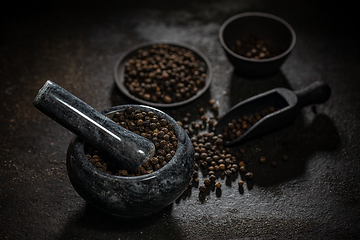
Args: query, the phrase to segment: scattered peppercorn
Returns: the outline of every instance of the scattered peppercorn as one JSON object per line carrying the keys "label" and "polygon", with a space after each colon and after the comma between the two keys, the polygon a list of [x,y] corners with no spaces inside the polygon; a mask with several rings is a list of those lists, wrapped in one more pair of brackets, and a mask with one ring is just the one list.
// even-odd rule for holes
{"label": "scattered peppercorn", "polygon": [[[190,120],[191,113],[186,113],[182,121],[177,122],[182,126],[189,136],[194,147],[195,152],[194,156],[196,164],[196,168],[193,175],[193,182],[199,182],[198,175],[199,174],[198,170],[200,166],[203,173],[207,175],[204,180],[203,185],[199,186],[199,192],[205,192],[207,187],[211,186],[214,183],[215,188],[220,188],[222,183],[215,181],[221,176],[230,177],[238,171],[245,176],[245,179],[249,180],[253,178],[253,173],[248,171],[246,167],[249,161],[245,149],[241,148],[234,154],[232,153],[231,148],[226,148],[223,144],[224,140],[229,134],[225,132],[222,134],[215,135],[213,128],[220,117],[208,117],[204,114],[205,108],[201,107],[199,110],[198,120]],[[255,114],[243,116],[241,119],[245,124],[241,123],[241,129],[244,125],[249,126],[255,123],[268,114],[275,111],[275,107],[270,107]],[[238,124],[239,119],[235,119],[228,124],[228,130],[233,130],[240,126]],[[258,160],[264,164],[267,160],[265,156],[261,156]],[[209,107],[214,106],[215,101],[209,100]],[[243,187],[244,181],[240,180],[238,183],[239,187]],[[283,160],[286,161],[288,155],[283,155]],[[207,131],[200,131],[205,129],[206,126]]]}
{"label": "scattered peppercorn", "polygon": [[214,104],[213,106],[212,104],[212,109],[216,114],[218,111],[218,106]]}
{"label": "scattered peppercorn", "polygon": [[204,182],[205,186],[207,186],[207,187],[211,185],[211,180],[209,179],[205,179]]}
{"label": "scattered peppercorn", "polygon": [[245,178],[249,180],[253,178],[253,173],[249,172],[248,172],[245,174]]}
{"label": "scattered peppercorn", "polygon": [[263,156],[261,156],[260,159],[260,163],[265,163],[266,162],[266,158]]}
{"label": "scattered peppercorn", "polygon": [[216,180],[216,176],[212,174],[212,175],[209,176],[209,179],[212,181],[210,182],[215,182]]}
{"label": "scattered peppercorn", "polygon": [[200,185],[199,188],[200,193],[201,192],[205,192],[206,190],[206,186],[204,185]]}
{"label": "scattered peppercorn", "polygon": [[203,114],[205,111],[206,110],[202,107],[200,107],[199,110],[199,114]]}

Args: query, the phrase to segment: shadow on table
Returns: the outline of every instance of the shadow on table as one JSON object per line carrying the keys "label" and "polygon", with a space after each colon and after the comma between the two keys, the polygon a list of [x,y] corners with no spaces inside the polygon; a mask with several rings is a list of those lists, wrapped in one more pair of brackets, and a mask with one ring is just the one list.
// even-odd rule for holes
{"label": "shadow on table", "polygon": [[[314,106],[311,111],[308,107],[300,113],[293,125],[275,131],[234,147],[235,152],[239,152],[240,148],[246,150],[245,156],[248,161],[247,167],[247,171],[251,171],[254,175],[252,180],[247,181],[246,187],[250,189],[255,185],[262,186],[267,186],[276,185],[298,177],[304,173],[307,162],[315,152],[326,151],[330,151],[336,148],[339,142],[339,136],[337,130],[332,121],[329,117],[323,114],[317,114]],[[280,70],[275,74],[265,78],[252,79],[243,77],[237,73],[232,73],[230,88],[230,106],[233,106],[242,101],[256,95],[278,87],[292,89],[288,81]],[[262,155],[267,159],[265,164],[261,164],[259,160]],[[306,117],[311,119],[309,124],[309,120],[305,121],[305,116],[301,114],[306,112]],[[287,161],[283,161],[283,155],[288,157]],[[241,178],[245,180],[244,174],[241,174]]]}
{"label": "shadow on table", "polygon": [[288,81],[282,73],[283,72],[279,71],[274,74],[270,76],[261,78],[253,78],[243,77],[234,71],[230,80],[229,92],[230,94],[229,98],[230,102],[230,106],[233,106],[242,101],[261,93],[268,91],[272,89],[281,87],[283,88],[292,89]]}
{"label": "shadow on table", "polygon": [[[306,166],[313,155],[320,152],[333,151],[338,147],[340,139],[337,130],[332,121],[329,117],[323,114],[318,114],[313,117],[311,123],[306,123],[300,115],[293,125],[281,130],[260,137],[237,147],[242,147],[248,150],[245,156],[250,160],[246,169],[254,174],[254,178],[246,183],[249,190],[255,185],[266,187],[279,184],[301,176],[306,171]],[[318,154],[316,161],[321,161],[326,163],[326,155]],[[266,158],[266,162],[263,164],[258,161],[262,155]]]}
{"label": "shadow on table", "polygon": [[[63,231],[59,239],[151,239],[178,239],[181,235],[180,231],[172,219],[171,214],[172,208],[172,204],[157,214],[148,217],[133,219],[122,219],[107,215],[101,212],[90,204],[86,204],[86,206],[75,215],[72,219],[70,218]],[[157,230],[162,229],[161,232]]]}

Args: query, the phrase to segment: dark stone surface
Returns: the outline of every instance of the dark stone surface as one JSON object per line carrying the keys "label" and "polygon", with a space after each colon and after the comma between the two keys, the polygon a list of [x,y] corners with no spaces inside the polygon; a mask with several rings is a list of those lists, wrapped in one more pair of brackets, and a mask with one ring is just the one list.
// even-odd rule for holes
{"label": "dark stone surface", "polygon": [[[91,5],[87,2],[53,2],[39,3],[15,1],[1,10],[0,93],[0,136],[0,225],[1,237],[7,239],[144,239],[230,239],[248,238],[279,239],[354,239],[359,236],[360,208],[360,110],[360,83],[358,75],[360,54],[356,36],[355,5],[347,2],[282,1],[234,1],[175,1],[169,2],[155,1],[148,2],[105,2]],[[239,101],[277,87],[301,89],[318,80],[327,82],[333,90],[331,98],[324,104],[304,108],[294,123],[289,127],[235,147],[245,149],[249,160],[248,167],[254,174],[253,180],[246,182],[240,190],[236,183],[242,176],[233,180],[219,179],[223,184],[220,192],[212,191],[202,194],[194,187],[156,216],[136,221],[123,221],[107,217],[86,204],[71,185],[65,167],[66,151],[73,135],[32,106],[32,102],[41,86],[50,79],[100,111],[115,105],[134,103],[123,96],[114,83],[113,71],[116,60],[129,48],[146,41],[181,41],[197,48],[208,57],[214,69],[212,85],[202,97],[189,105],[168,111],[176,120],[182,120],[186,112],[192,113],[192,118],[199,119],[198,108],[204,106],[209,117],[212,113],[206,104],[210,98],[217,101],[220,116]],[[231,16],[243,11],[263,11],[279,16],[291,24],[297,35],[296,46],[278,73],[268,78],[252,80],[236,75],[218,41],[218,31],[222,23]],[[262,166],[257,159],[263,154],[270,161]],[[282,153],[290,157],[286,163],[280,160]],[[277,168],[271,167],[270,160],[277,160]],[[200,182],[204,179],[200,171]]]}
{"label": "dark stone surface", "polygon": [[79,136],[89,144],[106,154],[110,157],[121,167],[132,173],[136,173],[138,169],[144,162],[148,162],[154,156],[155,150],[155,146],[150,140],[140,136],[122,127],[72,94],[55,83],[48,80],[39,91],[33,102],[34,106],[42,112],[75,134]]}

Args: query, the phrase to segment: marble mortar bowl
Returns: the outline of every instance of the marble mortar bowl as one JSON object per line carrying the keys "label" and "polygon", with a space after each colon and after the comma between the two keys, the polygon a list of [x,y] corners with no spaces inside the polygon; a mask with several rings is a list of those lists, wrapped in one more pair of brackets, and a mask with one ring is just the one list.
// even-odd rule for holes
{"label": "marble mortar bowl", "polygon": [[173,124],[175,133],[177,137],[177,147],[176,152],[172,159],[162,168],[150,174],[140,176],[130,177],[117,176],[106,173],[98,169],[85,157],[84,142],[80,137],[76,136],[72,139],[68,149],[66,162],[68,174],[72,185],[81,197],[104,213],[123,218],[132,218],[148,216],[159,212],[178,198],[185,191],[189,184],[193,172],[194,162],[194,148],[188,136],[181,126],[171,117],[165,113],[157,109],[151,107],[140,105],[121,105],[104,110],[102,113],[109,116],[119,111],[124,111],[128,106],[145,111],[152,111],[160,117],[165,118],[168,122]]}

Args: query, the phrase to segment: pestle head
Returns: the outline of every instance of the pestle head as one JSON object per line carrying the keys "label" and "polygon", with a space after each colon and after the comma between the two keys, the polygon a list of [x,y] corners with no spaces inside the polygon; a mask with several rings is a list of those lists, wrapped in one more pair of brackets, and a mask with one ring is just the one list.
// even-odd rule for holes
{"label": "pestle head", "polygon": [[33,102],[34,106],[42,112],[66,128],[82,138],[86,142],[106,154],[118,165],[131,173],[135,173],[142,164],[150,160],[153,156],[155,152],[155,146],[150,140],[132,132],[122,127],[72,94],[51,81],[47,81],[39,91]]}

